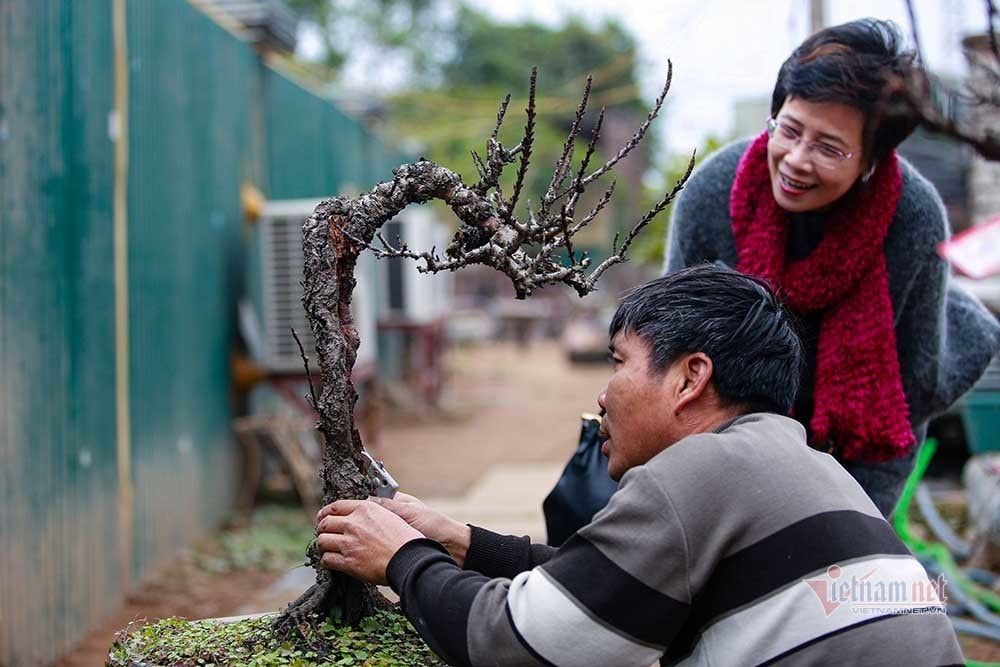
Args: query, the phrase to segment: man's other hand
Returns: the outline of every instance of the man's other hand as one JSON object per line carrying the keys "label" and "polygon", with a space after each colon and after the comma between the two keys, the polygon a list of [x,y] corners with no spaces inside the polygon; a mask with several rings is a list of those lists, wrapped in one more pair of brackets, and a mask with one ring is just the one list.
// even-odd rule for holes
{"label": "man's other hand", "polygon": [[423,535],[394,513],[374,502],[366,500],[339,500],[323,508],[320,512],[317,527],[317,546],[321,556],[321,564],[324,568],[343,572],[357,579],[376,584],[387,584],[386,571],[389,561],[404,544]]}
{"label": "man's other hand", "polygon": [[397,493],[394,498],[369,498],[374,502],[391,511],[425,536],[438,542],[444,546],[460,567],[463,566],[471,538],[471,530],[469,526],[454,520],[440,512],[431,508],[415,497],[404,493]]}

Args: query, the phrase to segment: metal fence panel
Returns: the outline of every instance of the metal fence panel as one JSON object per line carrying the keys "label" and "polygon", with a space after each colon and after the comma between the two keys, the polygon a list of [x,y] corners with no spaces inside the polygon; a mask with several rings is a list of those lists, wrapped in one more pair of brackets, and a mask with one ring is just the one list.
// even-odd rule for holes
{"label": "metal fence panel", "polygon": [[15,0],[0,3],[0,320],[0,526],[0,663],[34,665],[46,662],[78,639],[82,628],[111,610],[119,573],[113,556],[117,538],[114,417],[114,353],[113,320],[100,315],[113,311],[111,252],[112,145],[107,130],[112,97],[110,15],[107,2],[88,0],[70,3]]}
{"label": "metal fence panel", "polygon": [[[127,582],[135,583],[161,560],[214,526],[229,508],[238,471],[229,430],[231,407],[229,358],[238,295],[249,291],[243,280],[249,241],[240,206],[240,183],[254,182],[273,198],[322,196],[371,187],[394,159],[361,125],[291,79],[262,64],[253,49],[188,3],[166,0],[126,3],[128,96],[127,123],[116,129],[112,3],[107,0],[3,0],[0,4],[0,500],[0,663],[9,667],[50,663],[119,606]],[[119,494],[116,375],[116,295],[114,218],[115,145],[127,139],[127,265],[129,390],[124,401],[130,421],[127,474],[135,490],[131,502]]]}
{"label": "metal fence panel", "polygon": [[129,4],[128,21],[130,85],[128,203],[129,219],[130,409],[135,497],[131,568],[137,578],[153,563],[206,531],[228,510],[235,474],[229,431],[230,395],[228,356],[232,339],[242,249],[239,186],[254,175],[248,93],[257,70],[255,52],[187,3],[161,1]]}

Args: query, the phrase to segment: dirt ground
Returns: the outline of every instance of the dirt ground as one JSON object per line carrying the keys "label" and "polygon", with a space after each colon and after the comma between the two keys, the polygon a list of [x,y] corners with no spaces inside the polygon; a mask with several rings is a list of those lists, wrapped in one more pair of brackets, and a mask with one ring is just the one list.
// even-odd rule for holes
{"label": "dirt ground", "polygon": [[[579,435],[579,413],[596,411],[596,397],[607,379],[607,364],[570,365],[555,342],[540,342],[521,348],[506,344],[451,349],[448,356],[449,380],[440,410],[428,411],[398,407],[384,411],[381,431],[372,451],[387,462],[404,491],[420,496],[460,495],[493,464],[500,463],[564,462],[572,455]],[[280,574],[244,569],[223,576],[213,575],[195,566],[189,555],[178,558],[153,575],[146,584],[129,596],[122,610],[84,640],[80,647],[57,663],[58,667],[91,667],[102,665],[115,632],[134,620],[180,616],[188,618],[207,618],[233,615],[249,597],[277,579]]]}
{"label": "dirt ground", "polygon": [[448,355],[449,383],[441,409],[430,415],[397,410],[388,415],[373,452],[385,461],[404,491],[419,496],[439,496],[460,495],[491,466],[501,463],[566,462],[575,449],[579,437],[581,412],[597,412],[597,397],[608,377],[608,364],[570,364],[556,343],[538,342],[522,348],[507,344],[453,349]]}

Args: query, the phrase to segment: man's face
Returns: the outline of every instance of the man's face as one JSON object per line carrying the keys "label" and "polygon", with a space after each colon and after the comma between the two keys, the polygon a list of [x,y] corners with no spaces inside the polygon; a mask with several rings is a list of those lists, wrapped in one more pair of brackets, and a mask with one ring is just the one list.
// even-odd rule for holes
{"label": "man's face", "polygon": [[654,371],[650,364],[648,343],[634,333],[619,331],[612,339],[610,347],[613,369],[608,384],[597,401],[606,411],[601,427],[610,438],[601,449],[609,458],[609,472],[612,479],[619,480],[626,471],[633,467],[644,464],[674,441],[671,435],[675,420],[671,387],[676,385],[676,371],[673,365],[662,372]]}

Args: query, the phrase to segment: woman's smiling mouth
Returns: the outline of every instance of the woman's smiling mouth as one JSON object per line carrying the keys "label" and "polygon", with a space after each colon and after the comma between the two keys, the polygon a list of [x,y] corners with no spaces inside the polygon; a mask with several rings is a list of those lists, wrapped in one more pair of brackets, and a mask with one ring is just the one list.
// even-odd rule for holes
{"label": "woman's smiling mouth", "polygon": [[816,184],[812,184],[796,180],[789,177],[784,174],[779,172],[780,180],[780,184],[783,191],[792,194],[801,194],[818,186]]}

